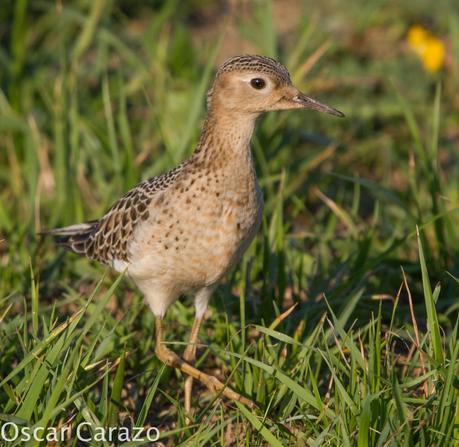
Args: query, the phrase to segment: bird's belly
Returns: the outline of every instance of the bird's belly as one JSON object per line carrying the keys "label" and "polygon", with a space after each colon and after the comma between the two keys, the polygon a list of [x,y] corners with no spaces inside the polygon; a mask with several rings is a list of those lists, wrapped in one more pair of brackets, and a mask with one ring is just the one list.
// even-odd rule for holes
{"label": "bird's belly", "polygon": [[178,213],[173,213],[165,225],[163,221],[153,226],[149,226],[150,232],[137,238],[138,242],[132,246],[132,260],[128,273],[135,279],[153,279],[165,287],[173,287],[179,294],[214,284],[237,263],[255,235],[261,220],[262,201],[258,200],[251,201],[247,206],[239,206],[233,201],[223,201],[208,207],[202,207],[199,213],[190,213],[185,221],[177,218]]}
{"label": "bird's belly", "polygon": [[206,250],[209,254],[209,259],[206,271],[206,285],[210,285],[219,281],[223,275],[227,273],[241,258],[253,239],[259,227],[261,220],[261,207],[243,211],[231,209],[227,210],[223,218],[219,228],[215,233],[215,242],[206,247]]}

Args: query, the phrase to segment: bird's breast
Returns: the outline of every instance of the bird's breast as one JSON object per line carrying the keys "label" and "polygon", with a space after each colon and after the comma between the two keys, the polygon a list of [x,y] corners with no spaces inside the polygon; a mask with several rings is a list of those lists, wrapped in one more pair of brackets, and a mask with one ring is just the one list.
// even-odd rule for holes
{"label": "bird's breast", "polygon": [[222,175],[211,175],[206,176],[198,175],[181,181],[157,200],[152,200],[149,220],[137,232],[134,242],[131,247],[132,259],[130,271],[133,277],[155,277],[164,282],[172,282],[184,291],[214,284],[238,261],[251,242],[260,224],[263,202],[261,191],[255,175],[229,179]]}
{"label": "bird's breast", "polygon": [[252,241],[259,227],[261,221],[263,202],[261,191],[255,176],[244,179],[239,179],[239,183],[231,187],[222,188],[219,202],[215,206],[221,211],[220,215],[215,218],[213,231],[214,237],[213,243],[205,249],[212,258],[207,273],[207,283],[211,284],[218,281],[226,272],[238,262]]}

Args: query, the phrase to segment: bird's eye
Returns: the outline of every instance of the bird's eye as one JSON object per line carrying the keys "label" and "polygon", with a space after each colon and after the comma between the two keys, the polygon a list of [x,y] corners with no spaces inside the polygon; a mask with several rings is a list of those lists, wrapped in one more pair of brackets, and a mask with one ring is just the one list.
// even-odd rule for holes
{"label": "bird's eye", "polygon": [[263,89],[266,85],[266,82],[261,78],[253,78],[255,79],[251,79],[250,83],[252,87],[258,90],[259,90]]}

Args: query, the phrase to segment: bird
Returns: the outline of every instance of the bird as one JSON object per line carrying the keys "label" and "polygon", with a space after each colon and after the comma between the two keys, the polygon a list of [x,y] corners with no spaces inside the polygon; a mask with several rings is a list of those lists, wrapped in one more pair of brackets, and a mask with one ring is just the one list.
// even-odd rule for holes
{"label": "bird", "polygon": [[[257,118],[265,112],[296,109],[310,109],[343,118],[343,113],[306,95],[293,85],[287,68],[275,59],[258,55],[241,55],[227,59],[218,69],[212,86],[207,94],[207,113],[196,148],[188,158],[172,170],[141,182],[123,196],[98,220],[45,231],[56,238],[57,243],[75,253],[100,262],[119,272],[123,272],[137,285],[154,315],[155,323],[155,353],[160,361],[185,373],[184,404],[186,414],[191,414],[191,403],[193,380],[198,380],[214,393],[257,409],[256,403],[225,385],[216,377],[194,368],[199,331],[212,294],[224,277],[239,261],[256,234],[262,219],[263,197],[257,177],[250,145]],[[164,344],[163,319],[169,307],[183,294],[194,294],[195,316],[188,343],[181,357]]]}

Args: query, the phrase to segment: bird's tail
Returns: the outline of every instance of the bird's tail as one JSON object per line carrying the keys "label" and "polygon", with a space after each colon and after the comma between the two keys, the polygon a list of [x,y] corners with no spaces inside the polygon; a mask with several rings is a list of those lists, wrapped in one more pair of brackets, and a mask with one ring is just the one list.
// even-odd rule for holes
{"label": "bird's tail", "polygon": [[56,244],[81,255],[86,255],[87,242],[97,229],[99,225],[99,221],[90,221],[92,222],[83,223],[55,229],[45,230],[37,234],[40,235],[49,235],[55,238]]}

